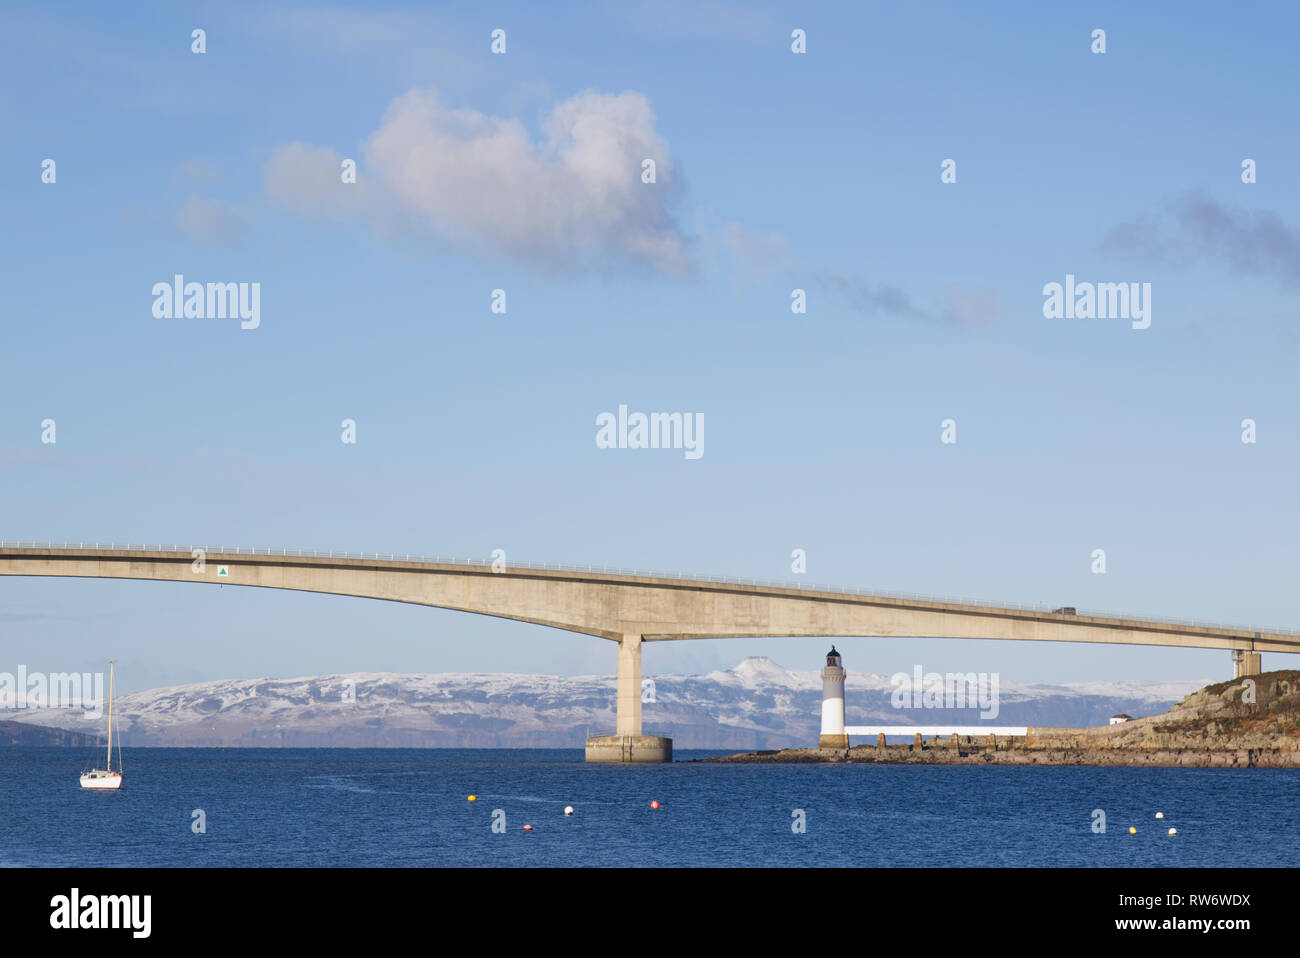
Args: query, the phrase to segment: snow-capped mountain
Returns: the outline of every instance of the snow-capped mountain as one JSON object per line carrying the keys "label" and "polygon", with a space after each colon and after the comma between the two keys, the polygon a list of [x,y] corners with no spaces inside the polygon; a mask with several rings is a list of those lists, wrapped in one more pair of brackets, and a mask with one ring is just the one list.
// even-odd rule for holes
{"label": "snow-capped mountain", "polygon": [[[357,673],[288,679],[231,679],[122,695],[115,703],[115,727],[125,746],[581,747],[587,734],[611,734],[615,726],[613,675],[571,677],[496,673],[397,674]],[[701,676],[657,675],[643,693],[644,732],[672,736],[676,748],[757,749],[807,745],[818,740],[822,683],[818,672],[787,670],[766,657],[749,657],[730,670],[716,670]],[[1121,710],[1135,716],[1157,714],[1210,681],[1160,682],[1083,682],[1060,686],[999,683],[999,712],[990,725],[1097,726]],[[979,709],[895,708],[890,700],[896,687],[887,676],[848,670],[846,685],[846,716],[849,724],[972,724],[979,721]],[[105,718],[87,719],[81,710],[23,709],[0,712],[0,718],[84,732],[103,731]]]}

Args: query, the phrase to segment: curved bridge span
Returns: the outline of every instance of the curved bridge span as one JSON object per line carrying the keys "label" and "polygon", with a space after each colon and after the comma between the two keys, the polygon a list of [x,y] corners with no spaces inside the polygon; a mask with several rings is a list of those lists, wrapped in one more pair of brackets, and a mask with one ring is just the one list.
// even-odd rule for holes
{"label": "curved bridge span", "polygon": [[928,637],[1133,644],[1233,650],[1240,675],[1259,671],[1259,652],[1300,652],[1300,632],[1012,605],[741,580],[486,560],[458,560],[396,554],[327,553],[285,549],[0,542],[0,575],[114,578],[231,585],[338,594],[430,606],[534,623],[618,642],[617,737],[641,737],[641,646],[642,642],[733,637]]}

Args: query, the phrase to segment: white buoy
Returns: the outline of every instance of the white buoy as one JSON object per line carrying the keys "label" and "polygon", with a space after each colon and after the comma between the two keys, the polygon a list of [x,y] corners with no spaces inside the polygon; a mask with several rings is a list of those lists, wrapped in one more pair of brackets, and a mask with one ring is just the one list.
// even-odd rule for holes
{"label": "white buoy", "polygon": [[572,806],[566,806],[564,810],[564,816],[571,816],[574,814],[574,810]]}
{"label": "white buoy", "polygon": [[1177,834],[1177,832],[1176,828],[1171,827],[1168,831],[1168,835],[1172,836]]}
{"label": "white buoy", "polygon": [[1164,817],[1163,812],[1156,812],[1155,814],[1155,818],[1158,819],[1163,819]]}

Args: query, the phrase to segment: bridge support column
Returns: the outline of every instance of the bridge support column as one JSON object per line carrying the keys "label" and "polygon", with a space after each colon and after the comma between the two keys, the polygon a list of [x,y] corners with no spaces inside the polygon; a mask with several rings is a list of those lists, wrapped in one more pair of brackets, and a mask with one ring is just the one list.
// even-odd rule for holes
{"label": "bridge support column", "polygon": [[642,636],[638,634],[624,634],[619,643],[617,673],[616,706],[616,735],[589,737],[586,741],[585,757],[587,762],[670,762],[672,758],[671,738],[642,735],[642,702],[641,657]]}
{"label": "bridge support column", "polygon": [[1234,678],[1253,676],[1261,674],[1261,653],[1255,652],[1248,652],[1241,650],[1234,650],[1232,654],[1234,665]]}
{"label": "bridge support column", "polygon": [[640,635],[628,634],[623,636],[619,644],[617,668],[617,707],[616,734],[620,736],[640,736],[642,731],[641,652],[642,639]]}

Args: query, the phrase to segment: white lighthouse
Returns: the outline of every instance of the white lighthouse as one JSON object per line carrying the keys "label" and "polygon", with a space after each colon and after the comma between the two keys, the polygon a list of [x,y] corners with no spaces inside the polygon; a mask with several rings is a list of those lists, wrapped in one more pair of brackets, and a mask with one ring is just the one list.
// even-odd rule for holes
{"label": "white lighthouse", "polygon": [[841,663],[841,657],[833,646],[826,658],[826,665],[821,674],[823,681],[822,721],[818,748],[848,749],[849,745],[845,727],[844,693],[845,671]]}

